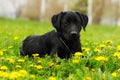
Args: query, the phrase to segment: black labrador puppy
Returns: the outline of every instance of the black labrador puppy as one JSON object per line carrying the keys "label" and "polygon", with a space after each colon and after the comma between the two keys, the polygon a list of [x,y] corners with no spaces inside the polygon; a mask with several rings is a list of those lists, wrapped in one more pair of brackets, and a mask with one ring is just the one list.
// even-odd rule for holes
{"label": "black labrador puppy", "polygon": [[80,40],[80,32],[82,28],[85,30],[85,28],[88,22],[88,18],[87,15],[79,13],[80,12],[68,11],[66,12],[62,12],[53,16],[51,20],[52,20],[52,23],[56,30],[54,30],[43,35],[29,36],[24,40],[22,45],[20,49],[20,54],[24,56],[26,55],[31,56],[32,56],[32,54],[38,53],[40,57],[42,57],[46,55],[47,54],[51,56],[52,58],[54,54],[57,53],[57,55],[61,58],[68,58],[73,54],[76,52],[82,52]]}

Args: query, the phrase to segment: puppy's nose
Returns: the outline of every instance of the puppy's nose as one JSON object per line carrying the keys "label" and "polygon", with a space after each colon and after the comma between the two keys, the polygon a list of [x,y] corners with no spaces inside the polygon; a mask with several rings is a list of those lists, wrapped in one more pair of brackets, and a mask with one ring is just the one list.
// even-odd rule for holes
{"label": "puppy's nose", "polygon": [[76,36],[78,33],[75,31],[71,31],[71,33],[69,33],[73,36]]}

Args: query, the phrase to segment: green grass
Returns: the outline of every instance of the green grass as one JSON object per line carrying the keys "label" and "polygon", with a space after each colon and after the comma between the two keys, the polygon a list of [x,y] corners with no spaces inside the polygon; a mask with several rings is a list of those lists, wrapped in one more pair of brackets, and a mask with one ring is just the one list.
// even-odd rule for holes
{"label": "green grass", "polygon": [[120,37],[119,35],[120,27],[107,25],[89,25],[86,27],[86,31],[85,33],[82,29],[81,34],[81,40],[83,51],[82,55],[86,56],[84,58],[80,57],[80,55],[76,56],[76,55],[71,58],[67,60],[59,59],[57,56],[52,59],[48,56],[44,57],[46,58],[41,58],[37,57],[33,58],[23,57],[19,55],[19,48],[23,40],[29,35],[39,34],[43,34],[54,29],[50,22],[45,22],[41,23],[38,21],[21,20],[17,19],[17,20],[6,19],[0,18],[0,80],[10,80],[8,79],[15,80],[120,80],[120,53]]}

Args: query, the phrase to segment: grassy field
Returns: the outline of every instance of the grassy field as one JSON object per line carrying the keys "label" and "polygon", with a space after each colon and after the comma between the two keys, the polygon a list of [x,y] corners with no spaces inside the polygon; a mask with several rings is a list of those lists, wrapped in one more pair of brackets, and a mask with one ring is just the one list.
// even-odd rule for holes
{"label": "grassy field", "polygon": [[[53,60],[48,56],[44,57],[46,58],[41,58],[37,57],[37,53],[35,56],[34,54],[34,58],[23,57],[19,55],[19,48],[22,42],[26,36],[36,34],[43,34],[49,31],[54,29],[51,24],[50,22],[45,22],[41,23],[37,21],[21,20],[16,20],[6,19],[0,18],[0,80],[120,80],[120,34],[119,36],[120,31],[120,27],[115,26],[103,25],[88,25],[86,28],[86,32],[82,31],[81,32],[81,40],[83,51],[83,53],[78,52],[77,51],[73,57],[67,60],[60,59],[56,56]],[[81,57],[83,55],[86,57]]]}

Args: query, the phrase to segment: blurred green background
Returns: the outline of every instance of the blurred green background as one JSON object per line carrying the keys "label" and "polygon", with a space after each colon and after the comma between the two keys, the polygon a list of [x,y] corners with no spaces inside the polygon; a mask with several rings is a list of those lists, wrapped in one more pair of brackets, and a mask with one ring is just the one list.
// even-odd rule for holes
{"label": "blurred green background", "polygon": [[120,0],[0,0],[0,17],[14,18],[12,19],[18,18],[34,20],[45,21],[50,21],[50,20],[53,15],[62,11],[66,11],[71,10],[79,11],[79,12],[87,14],[89,17],[89,24],[108,24],[118,26],[120,25]]}

